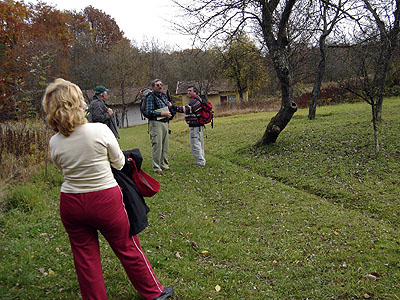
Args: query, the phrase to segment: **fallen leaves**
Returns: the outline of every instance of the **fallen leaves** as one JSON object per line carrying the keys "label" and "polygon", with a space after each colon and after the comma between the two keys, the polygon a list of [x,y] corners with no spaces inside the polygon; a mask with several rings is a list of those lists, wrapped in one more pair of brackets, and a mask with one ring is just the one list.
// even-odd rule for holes
{"label": "fallen leaves", "polygon": [[41,274],[43,276],[54,276],[55,274],[55,273],[50,267],[47,271],[47,273],[44,267],[41,267],[37,269]]}
{"label": "fallen leaves", "polygon": [[376,281],[379,276],[376,272],[372,272],[374,273],[364,275],[363,278],[372,280]]}
{"label": "fallen leaves", "polygon": [[196,242],[192,241],[191,246],[196,252],[198,249],[198,244]]}

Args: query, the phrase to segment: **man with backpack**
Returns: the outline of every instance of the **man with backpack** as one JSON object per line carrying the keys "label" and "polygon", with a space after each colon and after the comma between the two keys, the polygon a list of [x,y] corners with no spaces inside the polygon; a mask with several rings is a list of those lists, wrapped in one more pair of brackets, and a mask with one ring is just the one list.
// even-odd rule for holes
{"label": "man with backpack", "polygon": [[206,162],[205,157],[203,136],[204,124],[209,122],[210,120],[203,121],[203,117],[205,110],[204,106],[206,101],[211,106],[209,115],[212,119],[212,110],[211,112],[212,105],[206,99],[205,101],[200,98],[198,89],[194,86],[188,86],[187,93],[190,99],[190,103],[184,106],[171,105],[174,110],[181,113],[185,113],[185,120],[189,126],[190,134],[190,144],[193,155],[197,166],[205,166]]}
{"label": "man with backpack", "polygon": [[169,143],[168,126],[169,118],[172,116],[169,110],[170,102],[169,102],[166,94],[162,92],[163,84],[159,78],[152,81],[152,92],[148,94],[146,98],[144,115],[149,119],[149,129],[152,146],[152,151],[151,155],[152,159],[152,165],[153,171],[161,175],[165,170],[169,170],[168,159]]}
{"label": "man with backpack", "polygon": [[101,85],[95,87],[94,91],[95,93],[91,102],[88,108],[88,114],[87,114],[89,122],[97,122],[106,124],[112,131],[116,138],[120,138],[119,133],[118,135],[117,127],[113,112],[111,108],[108,108],[105,102],[108,97],[108,89]]}

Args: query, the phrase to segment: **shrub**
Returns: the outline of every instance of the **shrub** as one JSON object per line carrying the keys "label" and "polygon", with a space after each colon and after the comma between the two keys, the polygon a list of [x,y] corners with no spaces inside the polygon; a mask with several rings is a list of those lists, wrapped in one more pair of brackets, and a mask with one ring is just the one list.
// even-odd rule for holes
{"label": "shrub", "polygon": [[386,97],[390,97],[394,96],[396,97],[400,96],[400,85],[392,85],[394,86],[389,86],[385,87],[384,96]]}
{"label": "shrub", "polygon": [[227,116],[239,114],[275,111],[279,110],[280,105],[280,101],[277,99],[258,100],[254,99],[255,100],[244,101],[239,103],[233,104],[216,105],[215,110],[215,116]]}
{"label": "shrub", "polygon": [[[347,103],[352,103],[360,101],[356,96],[349,91],[352,87],[352,82],[348,81],[341,85],[337,84],[331,84],[321,88],[317,102],[318,106],[323,106],[332,104]],[[297,97],[295,97],[295,102],[299,108],[306,108],[309,106],[311,98],[311,92],[306,92],[308,93],[304,93]]]}
{"label": "shrub", "polygon": [[48,142],[52,132],[41,123],[24,121],[26,122],[6,123],[0,124],[0,180],[14,178],[23,171],[31,166],[37,165],[45,161],[48,155]]}
{"label": "shrub", "polygon": [[309,106],[310,101],[311,97],[311,93],[305,93],[295,98],[295,103],[297,104],[298,108],[305,108]]}
{"label": "shrub", "polygon": [[11,191],[5,195],[4,204],[4,209],[7,210],[14,209],[18,208],[19,210],[27,212],[32,210],[40,201],[42,197],[43,193],[43,189],[35,184],[32,183],[24,185],[20,185],[13,187]]}

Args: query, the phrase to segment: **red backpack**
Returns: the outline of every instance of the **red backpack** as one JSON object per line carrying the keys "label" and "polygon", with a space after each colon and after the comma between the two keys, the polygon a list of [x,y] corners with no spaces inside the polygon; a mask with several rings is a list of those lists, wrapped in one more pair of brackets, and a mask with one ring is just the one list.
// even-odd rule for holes
{"label": "red backpack", "polygon": [[212,107],[213,109],[212,103],[206,99],[201,99],[201,103],[202,109],[200,114],[199,121],[202,125],[207,124],[211,122],[211,126],[213,129],[213,112]]}

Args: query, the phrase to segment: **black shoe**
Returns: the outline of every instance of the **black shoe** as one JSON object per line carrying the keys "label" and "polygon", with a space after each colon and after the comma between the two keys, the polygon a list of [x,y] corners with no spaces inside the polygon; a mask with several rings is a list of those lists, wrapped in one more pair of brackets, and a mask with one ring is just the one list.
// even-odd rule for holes
{"label": "black shoe", "polygon": [[163,300],[168,298],[172,296],[174,292],[173,288],[171,287],[165,287],[162,293],[156,298],[153,300]]}

